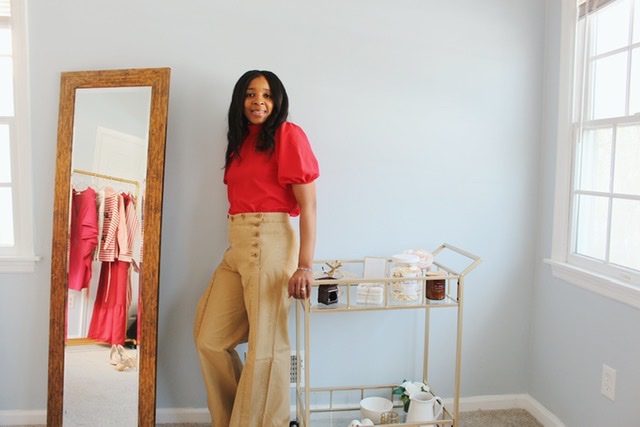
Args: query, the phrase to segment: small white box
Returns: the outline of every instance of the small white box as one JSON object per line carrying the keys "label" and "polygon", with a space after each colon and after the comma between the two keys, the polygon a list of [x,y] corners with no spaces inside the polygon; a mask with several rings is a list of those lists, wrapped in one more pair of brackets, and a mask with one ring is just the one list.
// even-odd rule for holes
{"label": "small white box", "polygon": [[356,297],[357,304],[382,305],[384,300],[384,285],[380,284],[366,283],[362,283],[357,286],[357,292]]}

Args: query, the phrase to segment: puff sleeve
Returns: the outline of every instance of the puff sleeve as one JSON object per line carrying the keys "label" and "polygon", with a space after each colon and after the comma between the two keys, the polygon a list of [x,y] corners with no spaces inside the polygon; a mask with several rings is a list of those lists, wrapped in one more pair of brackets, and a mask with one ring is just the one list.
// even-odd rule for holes
{"label": "puff sleeve", "polygon": [[278,165],[278,171],[277,178],[280,185],[299,184],[305,184],[315,181],[319,176],[319,165],[308,139],[303,130],[298,126],[289,122],[285,122],[278,130],[276,134],[277,141],[275,152]]}

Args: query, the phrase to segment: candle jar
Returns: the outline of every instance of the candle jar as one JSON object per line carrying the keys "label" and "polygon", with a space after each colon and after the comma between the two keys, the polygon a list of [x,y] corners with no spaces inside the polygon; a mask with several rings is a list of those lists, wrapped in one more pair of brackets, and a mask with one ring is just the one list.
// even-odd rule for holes
{"label": "candle jar", "polygon": [[398,254],[392,256],[392,264],[390,274],[392,278],[399,278],[391,283],[391,295],[392,299],[402,302],[410,302],[419,300],[421,297],[422,285],[421,287],[422,280],[416,280],[421,274],[421,269],[418,267],[419,259],[418,255],[406,254]]}
{"label": "candle jar", "polygon": [[381,414],[381,424],[397,424],[401,421],[400,420],[399,414],[394,411],[388,411],[390,412],[385,412]]}
{"label": "candle jar", "polygon": [[426,277],[431,279],[426,280],[426,289],[425,294],[427,299],[434,300],[444,300],[446,293],[446,280],[443,272],[436,271],[434,272],[427,272]]}

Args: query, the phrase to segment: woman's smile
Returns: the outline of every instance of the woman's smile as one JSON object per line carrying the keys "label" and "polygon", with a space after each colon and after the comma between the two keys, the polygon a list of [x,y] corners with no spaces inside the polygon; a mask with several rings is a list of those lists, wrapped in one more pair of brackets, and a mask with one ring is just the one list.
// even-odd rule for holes
{"label": "woman's smile", "polygon": [[268,118],[272,111],[274,103],[271,97],[271,92],[269,84],[267,80],[264,76],[258,76],[250,82],[246,92],[244,104],[244,115],[251,124],[263,124]]}

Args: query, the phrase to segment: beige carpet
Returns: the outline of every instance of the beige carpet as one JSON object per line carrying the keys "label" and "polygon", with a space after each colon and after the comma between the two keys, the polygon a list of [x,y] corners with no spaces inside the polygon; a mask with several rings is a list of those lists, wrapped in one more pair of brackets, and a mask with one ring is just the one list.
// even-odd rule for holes
{"label": "beige carpet", "polygon": [[460,414],[460,427],[542,427],[542,424],[535,419],[530,413],[523,409],[512,409],[508,410],[493,410],[464,412]]}
{"label": "beige carpet", "polygon": [[[460,418],[459,427],[542,427],[542,424],[537,421],[530,413],[523,409],[511,409],[507,410],[480,410],[460,413]],[[158,426],[165,427],[211,427],[207,424],[187,423],[181,424],[158,424]],[[341,423],[333,422],[313,424],[313,427],[347,427],[349,422]]]}
{"label": "beige carpet", "polygon": [[[138,369],[128,369],[124,371],[118,371],[109,363],[110,346],[102,345],[83,345],[81,346],[68,346],[65,350],[65,376],[64,411],[63,421],[65,427],[116,427],[135,426],[137,422],[138,398]],[[137,351],[130,349],[126,351],[133,357],[137,356]]]}

